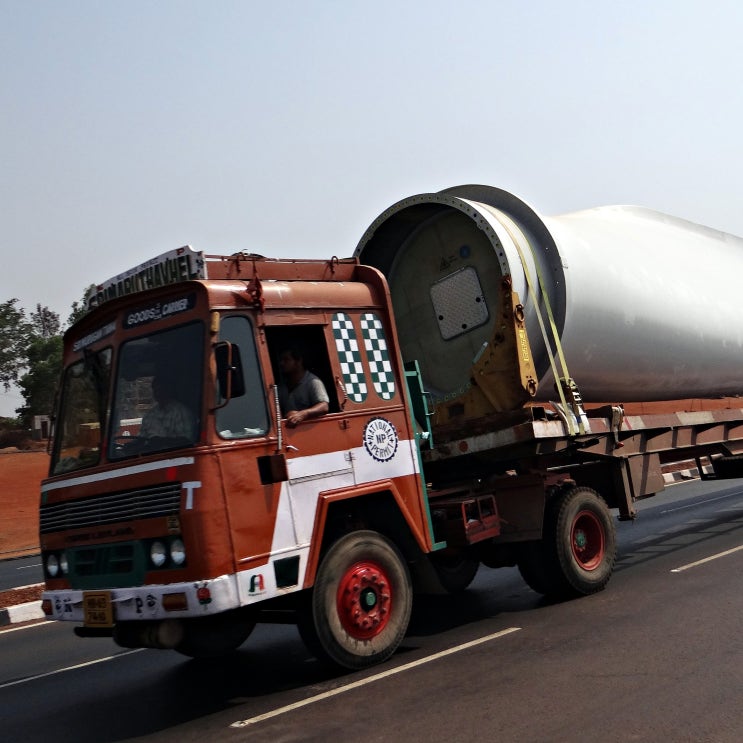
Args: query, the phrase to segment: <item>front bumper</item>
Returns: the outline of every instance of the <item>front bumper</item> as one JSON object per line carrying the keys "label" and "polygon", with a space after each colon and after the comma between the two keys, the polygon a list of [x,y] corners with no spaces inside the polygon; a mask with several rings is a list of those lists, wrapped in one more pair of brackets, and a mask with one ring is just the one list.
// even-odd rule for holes
{"label": "front bumper", "polygon": [[86,593],[109,594],[114,622],[120,621],[155,620],[170,618],[183,618],[200,617],[217,614],[240,606],[236,575],[226,575],[214,579],[161,585],[149,585],[132,588],[116,588],[105,591],[61,590],[45,591],[42,596],[42,601],[48,601],[51,607],[51,618],[55,620],[85,622],[84,599]]}

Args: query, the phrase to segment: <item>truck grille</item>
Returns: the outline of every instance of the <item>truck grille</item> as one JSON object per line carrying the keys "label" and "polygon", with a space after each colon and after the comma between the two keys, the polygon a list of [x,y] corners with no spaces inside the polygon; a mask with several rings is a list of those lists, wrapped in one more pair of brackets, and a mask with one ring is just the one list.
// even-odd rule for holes
{"label": "truck grille", "polygon": [[135,546],[132,542],[101,547],[83,548],[74,551],[74,575],[81,578],[85,578],[90,576],[131,574],[135,568]]}
{"label": "truck grille", "polygon": [[134,520],[175,515],[179,513],[181,490],[181,483],[167,483],[169,484],[115,493],[109,493],[56,504],[42,505],[40,509],[40,533],[47,534],[69,529],[85,528]]}

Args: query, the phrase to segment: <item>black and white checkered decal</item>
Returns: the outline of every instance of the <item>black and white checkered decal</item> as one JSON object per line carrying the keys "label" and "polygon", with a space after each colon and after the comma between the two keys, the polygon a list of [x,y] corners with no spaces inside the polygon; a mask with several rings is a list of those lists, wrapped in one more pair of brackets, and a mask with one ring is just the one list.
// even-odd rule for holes
{"label": "black and white checkered decal", "polygon": [[360,322],[363,340],[368,359],[372,382],[376,393],[384,400],[391,400],[395,394],[395,385],[392,367],[389,357],[383,325],[377,315],[373,313],[366,313],[361,316]]}
{"label": "black and white checkered decal", "polygon": [[344,313],[340,312],[334,315],[332,321],[332,328],[340,363],[346,393],[352,402],[361,403],[366,400],[368,391],[366,378],[361,360],[357,336],[351,318]]}

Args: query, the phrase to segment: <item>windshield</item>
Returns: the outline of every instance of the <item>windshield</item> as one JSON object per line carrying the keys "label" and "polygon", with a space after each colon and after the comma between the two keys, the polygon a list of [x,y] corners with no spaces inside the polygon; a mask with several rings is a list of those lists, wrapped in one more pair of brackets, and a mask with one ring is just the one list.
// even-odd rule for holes
{"label": "windshield", "polygon": [[201,323],[193,323],[128,341],[120,349],[114,386],[114,403],[111,421],[109,459],[117,459],[192,445],[198,442],[201,428],[201,392],[203,376],[203,327]]}
{"label": "windshield", "polygon": [[86,352],[83,359],[69,366],[65,371],[61,392],[61,408],[56,424],[56,437],[52,465],[52,474],[58,474],[96,465],[100,461],[101,441],[106,409],[106,395],[109,382],[111,359],[111,348],[96,352]]}

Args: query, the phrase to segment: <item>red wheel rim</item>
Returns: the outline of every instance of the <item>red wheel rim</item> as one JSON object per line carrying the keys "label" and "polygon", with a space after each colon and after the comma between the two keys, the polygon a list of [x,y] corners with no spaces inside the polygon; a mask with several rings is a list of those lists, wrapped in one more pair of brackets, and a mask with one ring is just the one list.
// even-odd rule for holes
{"label": "red wheel rim", "polygon": [[595,570],[602,563],[605,553],[605,540],[603,527],[600,521],[593,512],[584,510],[578,513],[573,523],[571,531],[571,547],[574,558],[582,568],[588,571]]}
{"label": "red wheel rim", "polygon": [[382,632],[390,621],[392,605],[391,585],[388,575],[382,567],[372,562],[359,562],[348,568],[341,578],[337,592],[337,610],[342,626],[348,634],[357,639],[364,640],[373,638]]}

